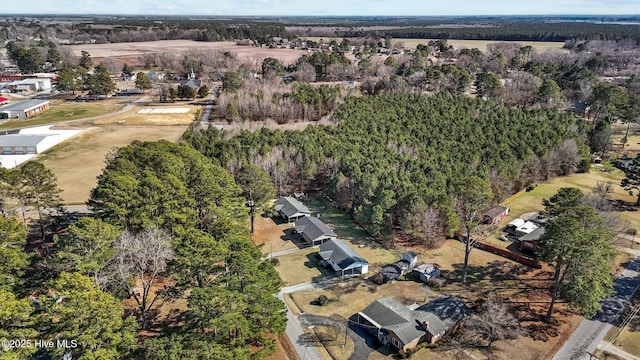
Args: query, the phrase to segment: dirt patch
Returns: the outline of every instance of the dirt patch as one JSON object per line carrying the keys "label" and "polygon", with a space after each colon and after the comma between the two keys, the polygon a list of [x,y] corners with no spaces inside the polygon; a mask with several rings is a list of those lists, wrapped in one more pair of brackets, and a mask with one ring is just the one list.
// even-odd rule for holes
{"label": "dirt patch", "polygon": [[269,360],[300,360],[300,357],[297,353],[293,345],[285,333],[278,335],[276,342],[276,352],[268,357]]}
{"label": "dirt patch", "polygon": [[236,55],[242,61],[254,63],[259,66],[264,58],[271,57],[278,58],[285,64],[292,64],[303,55],[308,53],[307,51],[288,49],[276,49],[245,46],[238,45],[234,42],[225,41],[223,42],[199,42],[187,40],[163,40],[159,41],[122,43],[96,44],[69,45],[64,47],[71,49],[75,55],[80,56],[82,50],[90,53],[92,58],[97,62],[105,58],[110,58],[123,63],[126,62],[131,66],[142,66],[143,64],[140,58],[143,54],[150,53],[170,53],[179,56],[189,51],[212,51],[229,52]]}
{"label": "dirt patch", "polygon": [[254,244],[261,246],[262,254],[276,253],[287,250],[293,249],[297,249],[298,247],[287,234],[290,235],[293,224],[282,224],[278,225],[269,217],[256,216],[254,223],[254,233],[252,237]]}

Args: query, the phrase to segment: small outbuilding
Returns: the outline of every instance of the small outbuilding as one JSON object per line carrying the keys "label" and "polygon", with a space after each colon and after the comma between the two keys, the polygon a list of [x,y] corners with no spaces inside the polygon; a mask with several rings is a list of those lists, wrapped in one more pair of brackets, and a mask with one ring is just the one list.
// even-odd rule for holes
{"label": "small outbuilding", "polygon": [[286,222],[290,222],[295,221],[303,217],[312,215],[311,214],[310,210],[302,203],[298,200],[292,197],[283,197],[275,201],[275,209]]}
{"label": "small outbuilding", "polygon": [[496,206],[486,211],[483,215],[483,223],[488,224],[496,224],[503,220],[505,216],[509,214],[509,208],[504,206]]}
{"label": "small outbuilding", "polygon": [[414,251],[409,251],[402,254],[402,259],[392,264],[385,265],[380,271],[379,274],[374,277],[374,281],[380,284],[387,283],[396,280],[402,276],[412,271],[416,265],[417,261],[417,255]]}
{"label": "small outbuilding", "polygon": [[424,263],[417,266],[413,269],[412,273],[415,277],[419,278],[421,282],[427,283],[430,279],[434,278],[439,277],[441,273],[439,269],[436,265],[428,263]]}
{"label": "small outbuilding", "polygon": [[545,231],[543,227],[539,227],[530,233],[523,236],[519,238],[520,243],[519,250],[524,252],[535,253],[538,249],[538,241],[544,233]]}

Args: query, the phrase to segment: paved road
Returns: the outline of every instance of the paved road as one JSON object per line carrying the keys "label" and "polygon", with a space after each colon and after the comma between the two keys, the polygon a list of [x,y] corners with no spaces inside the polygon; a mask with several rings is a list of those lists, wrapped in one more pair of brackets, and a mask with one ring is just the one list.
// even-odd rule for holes
{"label": "paved road", "polygon": [[593,353],[597,346],[603,339],[620,313],[624,308],[631,297],[640,285],[640,254],[639,252],[619,277],[614,281],[614,287],[615,295],[603,300],[601,303],[603,311],[597,314],[592,319],[584,319],[576,329],[572,335],[558,352],[553,359],[556,360],[586,360],[591,358],[589,353]]}
{"label": "paved road", "polygon": [[621,349],[617,346],[608,342],[603,342],[598,345],[598,349],[599,349],[606,353],[614,355],[619,358],[626,360],[640,360],[640,358]]}
{"label": "paved road", "polygon": [[204,127],[208,126],[209,119],[215,102],[215,97],[211,94],[209,94],[202,112],[200,118],[200,125]]}
{"label": "paved road", "polygon": [[[323,360],[313,343],[305,341],[306,337],[303,329],[298,319],[287,306],[287,323],[285,331],[299,356],[303,360]],[[284,293],[281,291],[278,295],[279,299],[283,300]]]}
{"label": "paved road", "polygon": [[[285,332],[302,360],[322,360],[322,358],[315,347],[314,343],[309,341],[308,337],[304,333],[302,326],[297,316],[295,316],[287,306],[287,319],[288,319]],[[331,280],[340,279],[333,276],[329,276],[313,281],[282,288],[277,297],[282,300],[284,295],[294,292],[315,289],[323,289],[333,285],[335,281]]]}
{"label": "paved road", "polygon": [[[353,321],[349,320],[348,326],[345,330],[347,335],[354,341],[354,351],[348,360],[367,360],[370,353],[381,344],[377,343],[375,338],[360,327],[354,325]],[[328,317],[308,314],[303,314],[298,317],[300,321],[304,326],[315,325],[331,326],[335,322]]]}
{"label": "paved road", "polygon": [[325,289],[339,282],[342,279],[332,275],[320,278],[319,279],[282,288],[280,293],[286,294],[301,291],[321,289]]}

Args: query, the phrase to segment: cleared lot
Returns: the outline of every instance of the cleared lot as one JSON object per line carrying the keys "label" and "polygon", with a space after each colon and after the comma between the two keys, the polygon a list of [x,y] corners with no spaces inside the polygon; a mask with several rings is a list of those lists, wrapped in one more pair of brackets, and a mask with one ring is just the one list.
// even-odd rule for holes
{"label": "cleared lot", "polygon": [[90,192],[97,184],[97,178],[101,173],[104,166],[105,156],[115,147],[121,147],[130,144],[133,140],[152,141],[164,139],[171,141],[178,141],[185,130],[187,126],[123,126],[113,126],[90,127],[82,134],[51,149],[45,154],[38,158],[41,162],[57,176],[59,186],[63,191],[61,195],[66,204],[83,204],[88,199]]}

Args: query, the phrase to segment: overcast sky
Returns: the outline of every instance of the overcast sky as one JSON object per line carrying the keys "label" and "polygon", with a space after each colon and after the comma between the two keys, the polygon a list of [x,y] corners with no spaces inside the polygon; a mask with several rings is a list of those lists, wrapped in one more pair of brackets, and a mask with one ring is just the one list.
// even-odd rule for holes
{"label": "overcast sky", "polygon": [[161,1],[148,0],[19,0],[8,2],[2,11],[15,14],[105,14],[156,15],[412,15],[419,16],[442,15],[543,15],[553,14],[568,15],[590,14],[597,15],[613,14],[618,15],[640,14],[640,0],[535,0],[531,1],[503,0],[317,0],[168,0]]}

